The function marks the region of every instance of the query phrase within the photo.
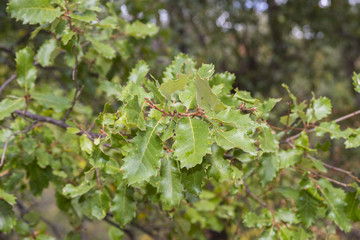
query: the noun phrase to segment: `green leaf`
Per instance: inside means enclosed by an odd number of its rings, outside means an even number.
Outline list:
[[[212,154],[210,158],[209,157],[210,167],[208,171],[208,175],[216,180],[221,182],[226,181],[232,179],[232,172],[230,166],[230,161],[225,160],[223,156],[225,151],[215,144],[213,144],[212,147]]]
[[[23,221],[17,221],[15,228],[14,228],[17,234],[22,235],[29,235],[31,232],[30,225]]]
[[[76,135],[82,131],[78,128],[76,127],[68,127],[66,130],[71,134]]]
[[[175,165],[174,160],[167,155],[161,160],[160,176],[160,180],[159,184],[158,189],[160,193],[160,199],[165,209],[170,209],[179,205],[180,201],[183,197],[183,192],[182,194],[183,187],[180,181],[180,173],[179,169]]]
[[[36,156],[38,164],[41,168],[46,168],[50,163],[50,162],[53,158],[53,156],[46,151],[45,147],[39,147],[37,146],[36,152]]]
[[[195,73],[195,64],[193,60],[188,56],[182,53],[178,55],[177,55],[173,61],[172,60],[172,64],[167,67],[164,73],[163,82],[166,82],[170,80],[176,79],[179,74],[185,74],[190,75],[194,73]]]
[[[282,221],[287,223],[294,224],[298,223],[298,220],[295,213],[292,210],[284,208],[280,208],[280,209],[276,211],[275,216],[278,219]]]
[[[259,136],[260,144],[260,148],[261,148],[263,152],[273,152],[277,151],[279,147],[279,143],[275,136],[272,132],[270,127],[266,126],[264,127],[262,127],[262,131],[261,131]]]
[[[32,155],[37,147],[37,143],[33,140],[35,139],[29,138],[24,139],[21,143],[21,145],[23,149],[28,155]]]
[[[346,139],[345,143],[345,147],[348,148],[356,148],[360,146],[360,128],[358,128],[354,130],[353,129],[351,135]]]
[[[104,58],[109,59],[113,59],[116,55],[116,51],[109,45],[99,41],[100,40],[95,39],[92,37],[87,35],[86,38],[88,40],[91,42],[93,47],[94,47],[95,51],[102,55]]]
[[[25,104],[25,102],[23,98],[20,98],[15,100],[11,100],[7,98],[0,102],[0,120],[4,119],[5,117],[10,116],[13,111],[23,108]]]
[[[61,40],[64,45],[67,45],[70,40],[71,40],[74,35],[75,37],[75,31],[74,33],[71,29],[67,28],[68,29],[65,29],[61,36],[62,38]]]
[[[283,151],[280,151],[279,156],[279,167],[280,169],[284,168],[288,168],[289,166],[293,166],[293,165],[301,160],[303,152],[299,149],[296,148],[294,149],[295,148]]]
[[[115,227],[112,227],[112,225],[109,229],[109,234],[110,240],[122,240],[124,236],[124,232],[119,229]]]
[[[261,240],[276,240],[278,239],[277,236],[276,232],[274,228],[275,227],[269,227],[267,228],[263,231],[261,235],[258,239]],[[283,238],[282,240],[284,240]]]
[[[175,80],[170,80],[162,84],[161,83],[160,89],[159,89],[162,95],[167,99],[169,99],[172,93],[176,92],[176,91],[184,89],[189,79],[189,76],[187,75],[182,74]]]
[[[165,141],[174,136],[174,130],[176,126],[176,122],[172,119],[170,119],[170,124],[167,124],[167,128],[166,129],[161,137],[161,140],[164,141]]]
[[[230,90],[232,90],[232,86],[235,81],[236,77],[234,74],[227,72],[223,73],[219,73],[215,74],[213,78],[210,79],[210,83],[209,81],[211,87],[215,86],[220,85],[222,86],[221,91],[221,95],[226,95],[230,93]]]
[[[160,165],[160,160],[162,149],[160,138],[156,134],[156,129],[159,121],[154,128],[147,128],[146,132],[138,132],[137,136],[131,140],[132,144],[133,144],[128,155],[123,159],[124,163],[121,168],[124,172],[124,178],[128,179],[128,184],[139,183],[139,182],[148,181],[151,177],[156,175],[158,166]]]
[[[331,102],[328,98],[324,97],[321,97],[313,101],[312,106],[312,108],[308,110],[309,112],[307,113],[311,114],[311,121],[317,121],[322,119],[329,115],[331,112],[332,107]]]
[[[149,23],[147,23],[145,24],[137,20],[134,23],[128,24],[125,26],[125,34],[136,38],[144,38],[148,36],[150,37],[155,35],[159,30],[159,26],[158,28],[155,24]]]
[[[238,129],[232,129],[232,130],[224,132],[220,130],[216,130],[215,133],[215,139],[217,144],[226,150],[228,150],[234,148],[238,148],[252,155],[256,155],[257,151],[254,144],[255,140],[252,139],[245,134],[242,130]]]
[[[345,202],[347,203],[346,208],[346,213],[348,218],[354,222],[357,222],[360,218],[360,207],[359,209],[360,200],[359,195],[360,197],[359,190],[357,189],[354,190],[356,191],[349,191],[346,195]],[[354,187],[358,188],[357,186]]]
[[[196,94],[195,85],[192,81],[188,84],[190,85],[182,91],[178,92],[179,98],[182,103],[186,108],[187,109],[193,109],[196,104]],[[172,80],[167,80],[170,81]]]
[[[87,134],[83,134],[82,136],[81,134],[80,140],[80,144],[81,150],[91,155],[93,151],[94,148],[93,143],[86,135]]]
[[[57,240],[55,238],[44,234],[39,234],[36,236],[36,240]]]
[[[229,107],[227,109],[218,113],[210,112],[206,115],[212,119],[220,122],[223,124],[229,125],[233,127],[235,127],[243,131],[244,132],[248,132],[248,131],[252,132],[255,128],[257,126],[255,122],[250,118],[249,114],[243,114],[239,111],[233,109]]]
[[[40,168],[36,163],[36,162],[31,163],[33,164],[28,165],[26,169],[27,171],[27,175],[29,179],[31,192],[35,195],[38,196],[41,194],[43,190],[49,186],[49,180],[50,182],[52,176],[52,172],[50,168],[49,167],[44,169]]]
[[[261,213],[259,214],[254,213],[256,212],[247,212],[243,217],[243,221],[246,227],[251,227],[261,228],[265,226],[270,226],[272,223],[272,215],[270,211],[268,209],[264,208],[263,208]]]
[[[71,107],[71,101],[67,98],[60,96],[56,95],[53,93],[48,92],[44,93],[34,92],[31,95],[31,97],[38,103],[44,107],[49,109],[51,108],[56,112],[61,112]]]
[[[127,123],[129,124],[133,124],[139,128],[141,130],[145,130],[145,124],[144,113],[146,105],[146,101],[141,104],[138,100],[138,96],[135,96],[133,99],[128,102],[124,108],[124,110],[126,114]]]
[[[5,200],[8,204],[13,205],[16,203],[16,197],[14,195],[7,193],[2,189],[0,187],[0,200],[3,199],[1,200]]]
[[[297,99],[295,95],[291,93],[290,89],[289,88],[286,84],[284,84],[283,82],[282,87],[284,87],[288,93],[290,97],[293,102],[294,105],[297,105]]]
[[[189,168],[193,167],[198,164],[202,162],[203,157],[206,153],[210,153],[208,145],[209,145],[209,127],[206,122],[196,118],[184,117],[179,122],[176,128],[174,140],[175,140],[173,147],[175,151],[174,155],[175,155],[180,162],[182,168],[184,167]]]
[[[0,231],[6,233],[10,232],[16,224],[17,220],[12,209],[12,206],[5,201],[1,199],[0,200]]]
[[[20,86],[24,88],[26,93],[27,92],[33,88],[37,73],[37,69],[33,66],[34,60],[34,54],[32,50],[28,47],[27,47],[17,51],[16,55],[17,71],[16,71],[18,79],[17,80]]]
[[[183,184],[185,190],[192,194],[198,197],[200,193],[202,188],[202,183],[205,176],[204,165],[205,164],[201,164],[189,169],[185,168],[181,169],[181,181]]]
[[[244,103],[253,104],[257,103],[258,101],[258,100],[253,98],[249,92],[245,91],[240,91],[237,89],[236,88],[236,92],[234,96],[234,97],[244,102]]]
[[[92,182],[86,183],[87,182],[82,182],[81,184],[77,186],[73,186],[72,184],[66,184],[62,191],[64,195],[71,198],[75,198],[83,195],[89,191],[96,186],[96,182]]]
[[[149,71],[149,66],[143,61],[138,61],[138,62],[134,68],[132,70],[128,78],[130,82],[134,82],[137,86],[141,86],[141,85],[144,81],[145,78]]]
[[[95,12],[93,11],[84,11],[86,12],[77,13],[73,13],[69,15],[71,19],[75,19],[83,22],[90,23],[94,21],[97,21],[97,17]]]
[[[280,100],[281,102],[281,98],[276,98],[278,99],[272,98],[269,99],[265,101],[257,107],[257,112],[260,114],[257,116],[261,117],[260,116],[265,119],[268,119],[269,117],[269,113]]]
[[[153,95],[151,92],[147,93],[143,87],[140,87],[133,82],[128,82],[128,86],[124,87],[119,98],[121,101],[126,103],[127,102],[134,98],[137,95],[140,100],[144,100],[145,97],[152,99]]]
[[[41,66],[45,67],[53,64],[53,62],[56,56],[58,55],[59,51],[56,51],[56,47],[57,45],[56,39],[52,39],[45,41],[38,51],[37,55],[36,56],[38,61],[41,65]]]
[[[301,190],[299,194],[299,197],[296,202],[297,208],[297,213],[299,218],[304,224],[308,229],[312,224],[313,224],[317,217],[317,209],[319,205],[318,201],[311,196],[306,190]]]
[[[261,183],[263,186],[267,183],[274,179],[276,176],[276,172],[278,171],[279,167],[279,159],[277,155],[278,154],[270,153],[266,153],[261,156],[261,158],[259,170],[259,174],[261,178]]]
[[[106,215],[110,208],[110,200],[109,196],[105,193],[98,190],[91,196],[90,200],[90,204],[91,208],[90,207],[91,212],[91,216],[98,220],[100,220],[104,219]]]
[[[353,81],[354,90],[359,93],[360,93],[360,74],[357,74],[355,72],[352,79]]]
[[[312,235],[307,232],[304,228],[300,227],[294,235],[293,239],[296,240],[311,239],[311,237]]]
[[[109,81],[102,81],[100,84],[99,88],[106,93],[107,96],[113,96],[117,98],[118,99],[120,98],[122,90],[122,88],[120,84]]]
[[[144,83],[145,86],[148,91],[153,93],[154,97],[154,101],[158,103],[160,103],[164,102],[164,98],[160,92],[159,90],[160,86],[159,88],[160,85],[156,79],[154,79],[154,81],[147,79]]]
[[[322,194],[324,199],[327,204],[328,217],[336,223],[340,229],[346,232],[348,232],[352,229],[349,219],[347,218],[345,209],[346,205],[345,198],[345,194],[343,190],[339,188],[334,188],[331,184],[331,183],[321,178],[318,182],[320,186],[319,190]]]
[[[203,64],[201,68],[199,70],[197,75],[195,79],[196,93],[196,100],[198,105],[208,111],[209,110],[213,110],[216,106],[216,109],[222,110],[225,108],[218,98],[212,91],[209,84],[209,79],[212,75],[214,71],[214,66],[212,65]]]
[[[348,138],[351,135],[352,131],[350,128],[347,128],[347,129],[343,131],[341,130],[339,125],[334,122],[322,122],[320,125],[315,128],[317,135],[318,136],[322,137],[325,133],[330,133],[331,140],[332,139]]]
[[[128,187],[127,186],[123,181],[117,188],[117,191],[113,200],[111,210],[112,211],[114,215],[114,219],[118,222],[123,226],[128,223],[130,223],[132,219],[136,216],[136,203],[133,198],[133,189]]]
[[[24,24],[40,24],[49,23],[55,20],[55,18],[59,17],[64,13],[58,8],[52,7],[49,0],[11,0],[8,5],[7,10],[11,15],[14,18],[18,20],[22,20]]]

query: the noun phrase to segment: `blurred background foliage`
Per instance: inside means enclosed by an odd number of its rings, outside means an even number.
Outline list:
[[[130,70],[140,58],[144,60],[150,65],[154,78],[161,79],[160,73],[179,52],[187,53],[197,62],[213,63],[219,72],[230,71],[238,77],[234,86],[264,97],[282,97],[284,93],[280,83],[286,83],[301,99],[310,98],[312,90],[317,96],[328,96],[332,101],[339,114],[350,111],[359,99],[355,99],[351,84],[351,75],[360,68],[360,34],[359,21],[360,1],[354,0],[238,0],[206,0],[196,1],[184,0],[178,1],[120,0],[118,1],[108,1],[113,5],[117,15],[131,22],[137,20],[155,23],[160,27],[160,31],[154,38],[118,40],[117,45],[121,51],[119,57],[111,62],[95,64],[102,68],[105,79],[126,79]],[[31,33],[36,27],[29,25],[23,25],[10,18],[5,10],[7,1],[1,0],[0,8],[1,76],[6,78],[14,67],[14,62],[8,55],[31,42],[36,49],[43,43],[47,33],[41,31],[31,40]],[[89,67],[84,65],[82,74],[90,79],[85,83],[92,89],[96,89],[97,82],[90,81],[94,76],[88,73]],[[61,81],[65,88],[67,82]],[[71,69],[64,73],[70,74]]]
[[[154,23],[161,28],[159,33],[151,38],[123,38],[117,35],[111,36],[119,53],[114,59],[108,60],[100,56],[79,66],[79,79],[85,87],[77,106],[77,112],[83,111],[83,118],[77,121],[90,124],[93,116],[101,112],[106,101],[104,93],[99,90],[102,81],[110,80],[120,83],[124,83],[138,60],[144,60],[149,64],[152,75],[159,80],[164,69],[179,52],[187,53],[197,62],[214,63],[218,72],[230,71],[238,76],[233,87],[252,92],[254,96],[262,98],[271,97],[286,97],[286,92],[280,85],[285,82],[300,99],[309,99],[313,91],[316,96],[325,96],[331,99],[334,108],[332,119],[348,113],[359,107],[360,97],[356,96],[351,83],[352,73],[360,70],[360,0],[181,0],[177,1],[165,0],[115,0],[113,1],[100,1],[103,5],[111,4],[115,14],[130,22],[137,21]],[[0,78],[1,84],[14,73],[16,68],[14,53],[25,46],[30,46],[34,49],[39,49],[43,42],[51,37],[51,32],[40,30],[36,36],[31,35],[37,26],[25,25],[12,19],[6,12],[7,0],[0,0]],[[65,92],[70,92],[73,88],[71,77],[72,70],[64,57],[57,57],[55,67],[45,67],[38,81]],[[340,151],[335,142],[332,148],[324,152],[324,156],[335,165],[348,169],[359,169],[358,158],[358,150]],[[275,111],[284,114],[287,110],[287,104],[280,104]],[[360,236],[359,230],[354,229],[347,239],[355,239]],[[359,127],[359,121],[352,119],[346,123],[355,127]],[[17,85],[14,81],[3,92],[9,92]],[[250,233],[243,239],[251,239]],[[50,214],[51,219],[60,217]]]

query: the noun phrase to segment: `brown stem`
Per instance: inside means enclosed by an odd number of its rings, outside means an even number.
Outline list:
[[[243,180],[246,191],[247,194],[249,195],[258,202],[261,206],[266,208],[267,206],[267,204],[261,200],[261,199],[251,192],[244,178]]]
[[[75,63],[72,74],[72,78],[75,83],[75,91],[71,106],[67,111],[64,116],[63,121],[66,121],[69,115],[72,111],[77,101],[80,96],[82,89],[83,91],[84,86],[83,84],[80,88],[79,86],[78,79],[78,55],[76,46],[74,46]]]
[[[345,174],[359,183],[360,183],[360,179],[358,177],[354,176],[352,172],[336,167],[323,162],[310,155],[307,156],[309,157],[315,161],[319,161],[326,167],[332,170],[340,172]]]
[[[40,115],[34,114],[27,112],[26,113],[23,111],[19,110],[15,110],[13,113],[19,116],[24,118],[25,117],[34,120],[36,120],[40,122],[45,122],[50,123],[54,125],[58,126],[64,129],[68,128],[70,126],[63,121],[59,120],[53,118]]]
[[[1,95],[1,94],[5,87],[11,82],[15,79],[16,79],[17,75],[15,74],[14,74],[2,84],[0,88],[0,97]]]
[[[97,183],[98,185],[100,191],[102,187],[102,184],[99,171],[98,168],[95,168],[97,180]]]
[[[360,114],[360,110],[358,110],[356,111],[341,117],[334,120],[332,121],[336,123],[343,121],[347,119],[355,116]],[[299,133],[295,135],[284,140],[283,142],[287,142],[292,141],[298,138],[301,134],[302,133]],[[315,131],[315,127],[312,128],[307,131],[309,133],[310,133]]]
[[[134,240],[135,238],[132,232],[129,230],[123,228],[118,224],[111,219],[109,218],[111,217],[107,216],[104,219],[104,221],[113,226],[124,232],[124,233],[128,235],[129,239]]]

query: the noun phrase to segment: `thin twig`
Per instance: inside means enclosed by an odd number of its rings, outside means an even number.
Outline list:
[[[132,222],[131,225],[140,230],[148,235],[153,238],[155,237],[153,233],[152,233],[148,230],[144,228],[144,227],[140,225],[135,222]]]
[[[100,190],[101,190],[102,186],[102,184],[99,171],[97,167],[96,166],[95,171],[96,171],[97,183]]]
[[[153,238],[155,237],[153,233],[146,229],[142,226],[134,222],[131,222],[130,225],[140,230]],[[108,217],[114,217],[112,213],[110,212],[108,213],[107,214],[107,215],[105,219],[111,219]]]
[[[358,110],[354,112],[338,118],[334,120],[332,121],[336,123],[343,121],[347,119],[355,116],[360,114],[360,110]],[[302,134],[300,133],[297,134],[284,140],[283,142],[288,142],[296,139]],[[306,132],[310,133],[315,131],[316,127],[310,129]]]
[[[4,46],[0,46],[0,51],[6,52],[8,54],[12,56],[10,57],[15,57],[15,54],[11,48],[8,48]]]
[[[57,226],[57,225],[40,215],[40,219],[50,227],[55,235],[56,235],[57,239],[61,239],[61,234]],[[31,209],[26,207],[22,202],[17,199],[16,201],[16,205],[18,208],[20,212],[20,218],[24,219],[23,218],[23,216],[27,213],[31,211]]]
[[[320,162],[326,167],[332,170],[340,172],[345,174],[359,183],[360,183],[360,179],[358,177],[354,176],[352,172],[336,167],[323,162],[308,154],[308,158],[309,157],[315,161],[319,161]]]
[[[19,134],[26,133],[30,131],[35,127],[38,122],[39,121],[36,121],[31,124],[31,125],[24,129],[25,130],[15,132],[8,136],[4,145],[2,154],[0,162],[0,170],[4,164],[5,157],[7,148],[10,141],[12,137]]]
[[[0,97],[1,95],[1,94],[5,87],[11,82],[15,79],[16,79],[17,75],[15,74],[14,74],[2,84],[0,88]]]
[[[357,111],[356,111],[352,113],[346,115],[342,117],[336,119],[333,121],[337,123],[343,121],[347,119],[360,114],[360,110],[359,110]]]
[[[26,113],[23,111],[19,110],[15,110],[13,113],[21,117],[25,117],[30,119],[39,121],[40,122],[45,122],[50,123],[54,125],[58,126],[64,129],[66,129],[70,126],[63,121],[59,120],[53,118],[40,115],[34,114],[28,112]]]
[[[117,228],[122,231],[128,235],[130,239],[135,239],[133,234],[130,230],[123,228],[118,224],[113,221],[113,220],[108,217],[110,216],[106,216],[104,219],[104,221]]]
[[[72,73],[72,79],[75,83],[75,92],[73,98],[71,107],[68,109],[64,116],[63,121],[66,121],[69,115],[72,111],[77,101],[80,96],[82,89],[83,91],[84,86],[83,84],[80,88],[79,86],[78,79],[78,55],[76,46],[74,46],[75,64]]]
[[[77,127],[77,128],[81,130],[82,134],[84,134],[92,141],[94,141],[94,137],[80,126],[77,122],[76,124],[76,121],[72,119],[70,119]]]
[[[321,177],[328,180],[329,181],[346,188],[350,187],[348,186],[350,185],[336,180],[335,180],[324,175],[316,172],[313,172],[313,171],[302,166],[296,167],[297,166],[293,166],[294,169],[298,169],[306,172],[310,174],[309,176],[311,177],[311,175]],[[313,176],[312,178],[314,178]]]
[[[251,192],[244,178],[243,179],[244,184],[246,191],[246,193],[249,195],[258,202],[261,206],[266,208],[267,206],[267,204],[261,200],[261,199]]]

